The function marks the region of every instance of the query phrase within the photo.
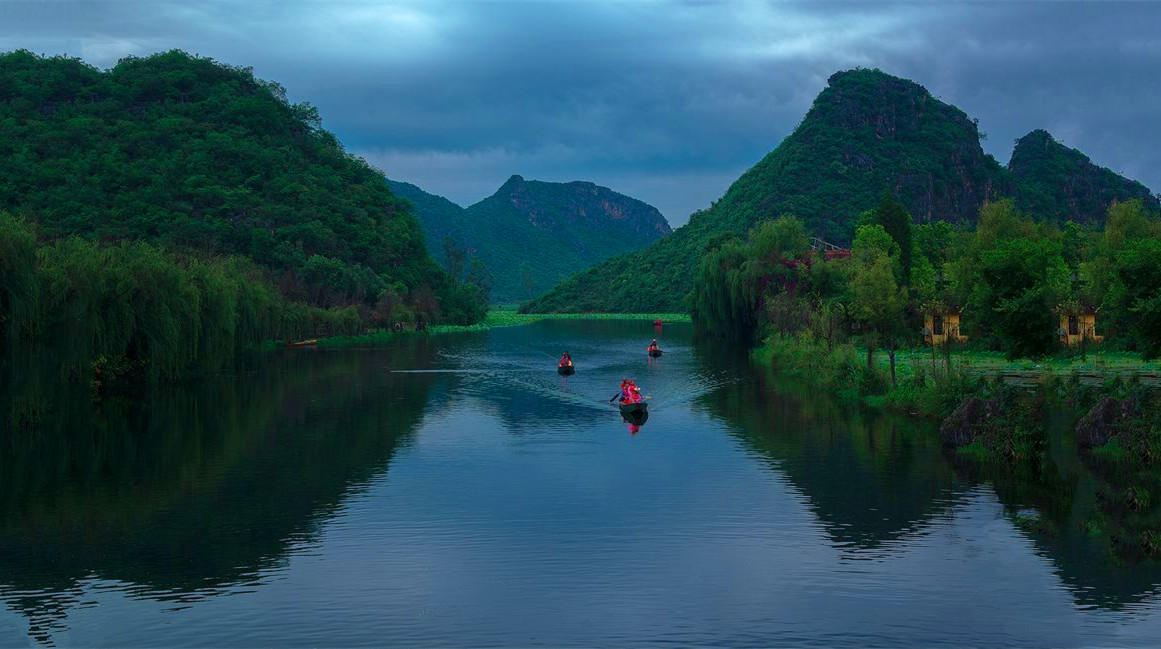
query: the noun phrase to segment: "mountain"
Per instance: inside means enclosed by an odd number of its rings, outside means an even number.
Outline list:
[[[943,219],[954,223],[972,221],[984,201],[1013,193],[1013,186],[1007,171],[981,148],[977,126],[965,113],[932,97],[921,85],[874,70],[859,69],[834,74],[798,127],[780,145],[735,181],[720,200],[691,216],[690,222],[669,236],[634,254],[621,256],[573,276],[552,291],[524,306],[528,311],[589,311],[680,310],[703,248],[717,235],[728,233],[742,234],[759,221],[790,213],[803,220],[815,235],[836,243],[850,242],[858,214],[873,207],[885,190],[894,194],[920,223]]]
[[[428,256],[418,224],[405,203],[391,194],[381,173],[344,151],[334,136],[322,128],[319,112],[309,105],[288,103],[282,86],[256,79],[248,68],[233,67],[177,51],[125,59],[105,72],[73,58],[43,58],[24,50],[0,55],[0,208],[36,222],[39,236],[45,241],[73,235],[104,241],[145,240],[182,254],[247,256],[265,268],[284,296],[322,306],[372,302],[388,287],[428,304],[440,304],[445,316],[456,308],[463,294]]]
[[[388,181],[392,192],[412,202],[429,246],[437,258],[443,259],[445,238],[449,237],[469,254],[479,258],[493,275],[493,300],[502,302],[524,299],[545,291],[572,273],[617,254],[638,249],[670,233],[670,227],[657,209],[645,203],[589,182],[556,183],[527,180],[514,174],[491,196],[465,209],[442,197],[432,195],[408,183]]]
[[[1111,202],[1139,198],[1155,212],[1159,207],[1157,197],[1141,183],[1121,176],[1110,170],[1093,164],[1085,154],[1059,143],[1046,130],[1036,130],[1017,140],[1008,168],[1017,186],[1018,205],[1025,211],[1040,217],[1063,221],[1069,220],[1088,225],[1100,225]]]

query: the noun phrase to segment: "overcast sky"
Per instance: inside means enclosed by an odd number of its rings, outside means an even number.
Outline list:
[[[652,1],[609,3],[551,1],[397,2],[19,2],[0,0],[0,48],[77,56],[103,68],[123,57],[177,48],[252,68],[258,76],[283,83],[291,99],[318,105],[327,128],[393,179],[405,180],[466,205],[490,194],[512,173],[547,181],[590,180],[652,203],[676,226],[720,196],[734,179],[792,131],[834,70],[872,66],[920,82],[938,97],[979,118],[987,150],[1006,164],[1014,139],[1035,128],[1046,128],[1063,142],[1086,152],[1094,161],[1161,190],[1161,2],[1112,3],[1044,2],[901,3]]]

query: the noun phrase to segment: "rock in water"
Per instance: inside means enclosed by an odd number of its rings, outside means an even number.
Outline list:
[[[1078,444],[1084,447],[1099,447],[1104,445],[1123,431],[1129,420],[1137,416],[1136,407],[1132,400],[1119,400],[1106,396],[1096,403],[1085,416],[1080,419],[1076,427]]]
[[[942,444],[949,447],[961,447],[972,443],[980,432],[986,422],[1000,413],[1000,403],[998,398],[987,400],[972,396],[967,398],[945,419],[940,428],[940,436]]]

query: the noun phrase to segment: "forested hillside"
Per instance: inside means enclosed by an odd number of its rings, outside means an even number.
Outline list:
[[[1009,166],[1018,188],[1018,204],[1024,211],[1042,218],[1055,220],[1059,222],[1071,221],[1086,225],[1102,225],[1106,211],[1113,202],[1141,199],[1146,207],[1155,211],[1158,207],[1158,198],[1143,184],[1123,177],[1108,169],[1093,164],[1085,154],[1059,143],[1046,130],[1035,130],[1017,141]]]
[[[1060,214],[1070,210],[1080,222],[1100,223],[1113,199],[1139,195],[1139,183],[1097,173],[1055,150],[1035,157],[1024,146],[1013,159],[1014,174],[983,152],[976,123],[959,109],[933,98],[921,85],[874,70],[859,69],[833,74],[799,126],[775,149],[745,173],[711,207],[693,214],[686,226],[638,253],[620,256],[571,277],[550,292],[522,306],[526,311],[592,311],[677,310],[692,287],[692,275],[707,246],[726,237],[741,236],[761,221],[791,214],[802,221],[810,234],[841,245],[851,243],[860,214],[874,207],[884,192],[898,199],[919,225],[943,220],[952,224],[972,224],[983,203],[1003,197],[1026,196],[1026,202]],[[1070,181],[1077,190],[1059,188]]]
[[[526,299],[549,289],[570,274],[622,252],[637,249],[671,232],[661,212],[648,204],[588,182],[558,183],[526,180],[515,174],[489,197],[465,209],[407,183],[389,181],[393,193],[411,201],[433,254],[443,262],[449,252],[456,257],[451,266],[470,266],[469,258],[479,259],[492,275],[492,301],[503,302]]]
[[[209,256],[243,255],[263,267],[283,297],[324,307],[375,303],[382,298],[421,305],[430,318],[467,321],[479,314],[470,291],[462,290],[429,259],[417,222],[404,202],[391,195],[382,174],[344,151],[333,135],[323,129],[318,111],[306,104],[290,104],[279,84],[257,80],[249,69],[232,67],[175,50],[143,58],[128,57],[106,72],[69,57],[42,58],[24,50],[0,55],[0,209],[34,223],[42,241],[77,235],[101,241],[146,240],[170,250]]]
[[[413,184],[388,179],[388,185],[392,194],[411,203],[413,213],[418,221],[430,254],[437,262],[443,264],[445,260],[445,241],[450,237],[456,242],[462,242],[463,237],[461,233],[464,226],[464,208],[442,196],[431,194]]]

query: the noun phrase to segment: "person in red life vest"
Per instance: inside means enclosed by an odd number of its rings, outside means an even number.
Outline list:
[[[566,351],[562,356],[560,361],[559,366],[563,367],[572,365],[572,361],[570,353]]]
[[[631,403],[638,403],[642,401],[642,396],[639,388],[636,384],[631,382],[630,385],[630,399]]]
[[[637,403],[641,401],[640,391],[633,380],[629,379],[623,379],[619,394],[614,396],[613,400],[619,397],[622,404],[626,404]]]
[[[648,351],[651,352],[658,351],[659,347],[656,339],[653,339],[648,348]]]

